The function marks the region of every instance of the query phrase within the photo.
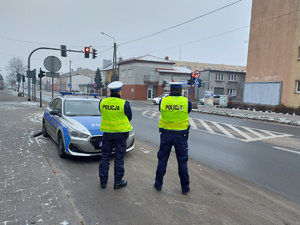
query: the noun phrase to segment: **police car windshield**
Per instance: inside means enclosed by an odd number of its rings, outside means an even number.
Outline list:
[[[64,114],[67,116],[99,116],[101,115],[99,109],[99,101],[81,100],[65,100],[64,105]]]

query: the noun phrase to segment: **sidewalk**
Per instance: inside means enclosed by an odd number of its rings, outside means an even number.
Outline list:
[[[198,105],[198,109],[193,109],[194,113],[195,112],[218,115],[232,117],[251,119],[256,120],[260,120],[269,122],[273,122],[286,124],[300,126],[300,116],[278,113],[269,112],[255,111],[236,109],[223,108],[211,107],[206,107],[202,105]]]
[[[33,137],[34,133],[41,130],[41,119],[40,117],[45,109],[39,107],[39,102],[27,102],[25,97],[17,97],[17,93],[10,90],[4,90],[0,92],[0,119],[1,123],[0,140],[0,225],[7,225],[54,224],[56,225],[81,224],[79,219],[75,212],[71,203],[62,189],[60,184],[54,172],[41,151]]]

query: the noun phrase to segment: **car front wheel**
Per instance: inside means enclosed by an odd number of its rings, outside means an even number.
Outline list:
[[[65,152],[65,148],[63,140],[62,135],[63,134],[59,133],[58,140],[58,153],[61,158],[66,158],[67,156],[67,154]]]
[[[46,129],[45,125],[45,121],[43,121],[42,129],[42,133],[44,137],[49,137],[49,135]]]

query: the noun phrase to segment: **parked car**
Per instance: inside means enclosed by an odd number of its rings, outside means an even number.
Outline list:
[[[99,107],[100,99],[96,97],[96,93],[94,96],[88,96],[72,95],[72,92],[61,92],[61,94],[53,99],[45,110],[42,121],[42,132],[44,137],[50,136],[58,145],[58,155],[63,158],[69,155],[78,156],[88,156],[101,155],[102,139],[104,132],[100,131],[101,117]],[[135,138],[133,130],[129,132],[129,136],[127,140],[127,152],[133,150],[134,146],[134,138]]]
[[[203,105],[204,105],[205,98],[201,98],[199,101],[200,104]]]
[[[160,101],[163,97],[170,95],[168,94],[165,94],[161,95],[153,99],[152,102],[156,105],[158,105]]]

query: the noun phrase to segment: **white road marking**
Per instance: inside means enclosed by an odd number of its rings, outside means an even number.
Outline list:
[[[192,129],[198,129],[194,121],[192,121],[194,120],[190,118],[189,121],[189,123]]]
[[[211,121],[212,125],[213,123],[214,125],[215,126],[221,131],[225,134],[225,136],[232,138],[235,138],[232,134],[217,123],[213,121]]]
[[[204,126],[207,131],[211,133],[216,133],[203,121],[205,120],[199,119],[197,120]]]
[[[273,146],[273,148],[284,151],[296,154],[300,155],[300,152],[292,150],[279,147],[275,146]]]
[[[214,121],[208,121],[200,119],[190,117],[189,120],[190,125],[192,130],[198,130],[208,132],[217,135],[224,136],[235,139],[245,142],[248,142],[264,140],[268,139],[285,137],[294,136],[292,135],[283,133],[275,132],[253,128],[248,127],[229,124],[216,122]],[[161,114],[160,116],[160,112],[156,112],[152,110],[147,110],[143,109],[142,115],[149,118],[157,120],[160,120]],[[224,129],[224,125],[228,127],[238,133],[238,134],[242,136],[243,137],[235,137],[230,131],[225,128]],[[220,130],[223,134],[217,133],[211,128],[207,122],[211,123]],[[200,129],[199,129],[194,121],[194,120],[198,120],[204,128],[206,130]],[[238,128],[241,128],[253,134],[258,137],[252,137]],[[267,136],[263,135],[266,134]],[[245,139],[241,138],[244,137]]]
[[[243,136],[245,138],[247,138],[245,139],[250,141],[254,139],[248,135],[237,128],[230,124],[226,124],[226,126],[227,126],[238,133],[239,134]],[[244,126],[243,128],[245,129]]]

